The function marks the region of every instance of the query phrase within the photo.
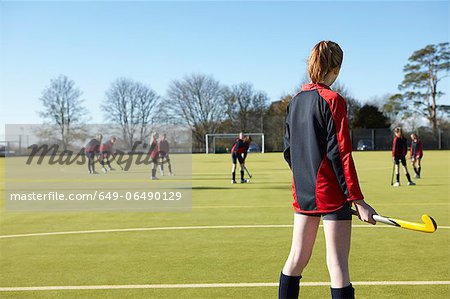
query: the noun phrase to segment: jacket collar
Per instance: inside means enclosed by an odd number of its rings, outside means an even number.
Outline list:
[[[330,89],[330,87],[322,83],[310,83],[308,84],[304,84],[302,87],[302,91],[305,91],[317,89],[321,88]]]

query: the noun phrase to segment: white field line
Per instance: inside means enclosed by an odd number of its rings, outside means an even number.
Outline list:
[[[253,205],[239,205],[235,206],[229,205],[216,206],[210,205],[206,205],[200,206],[202,205],[198,206],[192,206],[192,209],[222,209],[227,208],[231,209],[248,208],[253,209],[256,207]],[[375,205],[380,206],[430,206],[430,203],[413,203],[403,202],[401,203],[378,203]],[[258,206],[258,209],[265,208],[281,208],[288,209],[290,208],[285,205],[269,205],[265,206]],[[436,206],[450,206],[450,202],[447,202],[443,203],[434,203],[431,205]]]
[[[277,287],[279,283],[273,282],[275,283],[219,283],[197,284],[154,284],[132,285],[96,285],[74,286],[46,286],[24,287],[0,287],[0,292],[23,291],[46,291],[69,290],[101,290],[124,289],[169,289],[192,288],[225,288],[248,287]],[[362,281],[360,282],[352,282],[353,285],[371,286],[376,285],[450,285],[450,281]],[[301,287],[322,286],[329,286],[330,282],[302,282]]]
[[[256,207],[253,205],[244,205],[232,206],[228,205],[216,206],[211,206],[207,205],[201,206],[192,206],[192,210],[199,209],[199,210],[206,209],[253,209]],[[408,203],[402,202],[404,203],[377,203],[377,206],[409,206],[407,207],[414,206],[430,206],[430,203]],[[258,206],[258,209],[262,209],[260,208],[267,209],[287,209],[286,205],[270,205],[266,206]],[[450,202],[448,203],[434,203],[431,205],[436,206],[445,206],[449,207],[450,206]]]
[[[291,228],[293,225],[226,225],[222,226],[197,226],[175,227],[158,227],[136,228],[114,229],[95,230],[73,231],[54,232],[40,233],[19,234],[9,235],[0,235],[0,239],[15,238],[25,237],[42,236],[62,235],[83,234],[107,233],[118,232],[148,231],[155,231],[178,230],[187,230],[210,229],[225,229],[258,228]],[[373,226],[371,225],[352,225],[353,228],[394,228],[396,227],[381,224]],[[438,226],[438,229],[449,229],[450,226]]]

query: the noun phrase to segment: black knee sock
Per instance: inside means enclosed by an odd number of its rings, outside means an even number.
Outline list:
[[[112,168],[109,160],[107,160],[107,164],[110,169]]]
[[[297,299],[299,295],[299,284],[301,277],[302,276],[288,276],[284,274],[281,272],[280,276],[279,289],[279,293],[278,298],[281,299]]]
[[[156,168],[154,169],[152,169],[152,177],[156,177]]]
[[[242,169],[240,172],[241,176],[241,180],[244,180],[244,172]]]
[[[420,176],[421,171],[421,167],[418,167],[418,175]]]
[[[235,171],[233,171],[232,174],[232,180],[235,181]]]
[[[407,172],[406,176],[408,180],[408,182],[411,182],[410,174],[408,173]]]
[[[332,299],[353,299],[355,298],[354,293],[354,289],[352,286],[352,284],[351,284],[346,287],[342,288],[331,288],[331,293]]]
[[[396,182],[400,182],[400,178],[399,174],[396,174]]]
[[[169,162],[168,166],[169,172],[170,174],[172,172],[171,168],[171,164]]]

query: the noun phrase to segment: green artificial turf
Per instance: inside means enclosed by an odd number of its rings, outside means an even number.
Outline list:
[[[276,282],[289,250],[292,231],[291,227],[251,228],[180,229],[179,230],[137,231],[0,238],[0,287],[99,285],[171,284]],[[280,153],[250,154],[246,165],[254,176],[249,184],[230,185],[231,158],[227,155],[192,155],[192,211],[175,213],[125,212],[13,212],[3,209],[0,213],[0,235],[87,230],[163,227],[258,225],[290,225],[293,218],[291,188],[291,174]],[[450,229],[440,228],[432,235],[395,228],[367,226],[353,228],[350,265],[352,281],[450,281]],[[368,202],[381,214],[407,220],[419,221],[423,212],[433,216],[439,226],[449,226],[450,172],[450,151],[430,151],[425,153],[422,173],[423,178],[417,181],[417,186],[394,188],[390,186],[392,164],[389,152],[355,152],[354,156],[363,192]],[[155,289],[36,291],[0,292],[0,298],[276,298],[277,287],[236,287],[230,288]],[[355,286],[357,298],[449,298],[450,292],[449,285],[428,285],[406,286],[401,285],[371,286]],[[305,282],[329,282],[325,259],[325,246],[323,232],[319,230],[313,256],[303,275]],[[145,180],[149,178],[150,167],[143,166],[126,171],[98,175],[100,180],[115,180],[125,185],[128,179]],[[329,298],[329,290],[327,286],[302,287],[302,298]],[[81,167],[76,179],[86,180],[85,169]],[[0,159],[0,174],[4,175],[5,159]],[[53,168],[42,166],[42,177]],[[4,185],[0,189],[0,198],[5,200]],[[354,225],[363,224],[355,218]]]

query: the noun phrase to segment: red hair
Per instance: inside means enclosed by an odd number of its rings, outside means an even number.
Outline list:
[[[312,83],[318,83],[324,80],[325,76],[333,69],[341,66],[343,59],[343,51],[337,43],[330,41],[322,41],[315,45],[311,52],[310,57],[308,61],[308,72]]]

